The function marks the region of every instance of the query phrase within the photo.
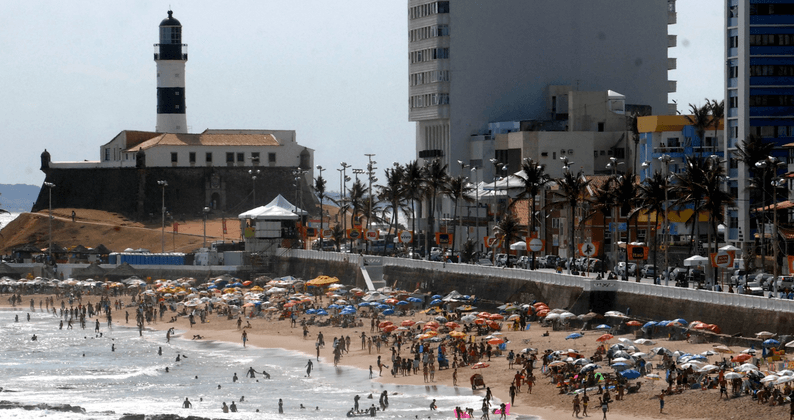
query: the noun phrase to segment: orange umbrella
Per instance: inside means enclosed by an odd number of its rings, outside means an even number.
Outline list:
[[[475,319],[474,323],[478,325],[484,325],[486,321],[482,318],[478,318],[476,319]]]
[[[388,326],[392,325],[394,324],[390,321],[386,321],[379,323],[378,327],[382,329]]]
[[[436,328],[440,327],[440,325],[438,321],[431,321],[426,323],[426,326],[430,326]]]
[[[504,319],[504,316],[500,314],[491,314],[490,316],[489,314],[489,319],[494,320],[500,320]]]
[[[537,309],[538,307],[543,306],[548,306],[545,303],[541,302],[537,302],[532,306],[535,307]]]
[[[384,303],[393,305],[398,303],[400,301],[398,300],[393,298],[389,298],[384,301]]]
[[[639,326],[644,325],[640,322],[635,320],[633,320],[626,323],[627,326]]]
[[[596,341],[601,342],[605,342],[610,340],[614,338],[615,337],[611,334],[607,334],[609,333],[605,334],[604,334],[597,338]]]
[[[487,321],[487,324],[491,329],[496,330],[501,330],[501,327],[497,322],[493,321]]]
[[[247,287],[251,285],[252,283],[252,281],[245,281],[242,283],[244,287]]]
[[[551,310],[546,309],[545,310],[539,311],[537,312],[537,316],[540,317],[544,317],[548,315],[550,311]]]
[[[505,342],[503,339],[499,338],[493,338],[489,340],[488,339],[488,343],[492,345],[497,346],[504,343]]]
[[[488,318],[491,314],[489,312],[483,311],[479,313],[478,312],[477,317],[484,318]]]
[[[434,325],[432,325],[426,324],[428,325],[424,325],[423,328],[424,331],[429,330],[434,330],[438,329],[438,327]]]
[[[448,322],[444,324],[446,325],[445,326],[451,329],[455,329],[459,327],[460,327],[460,325],[454,322]]]
[[[388,325],[382,328],[384,331],[389,332],[396,330],[398,327],[392,324],[393,325]]]
[[[401,325],[406,327],[410,327],[416,324],[416,322],[412,320],[408,319],[401,321]]]
[[[731,361],[734,362],[738,363],[742,363],[748,360],[752,357],[750,354],[739,354],[731,358]]]
[[[721,331],[720,327],[714,324],[708,324],[707,329],[717,334],[720,334],[721,332]]]
[[[454,331],[449,334],[454,338],[461,338],[466,336],[466,334],[462,332],[458,331]]]

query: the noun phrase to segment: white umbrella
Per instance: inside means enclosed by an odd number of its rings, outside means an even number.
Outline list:
[[[794,376],[783,376],[776,380],[775,383],[777,385],[786,383],[794,381]]]
[[[786,343],[784,346],[788,348],[794,348],[794,341],[789,341],[791,342]]]
[[[768,383],[777,381],[779,378],[779,376],[772,374],[766,376],[759,381],[762,383]]]
[[[773,337],[777,335],[777,334],[771,332],[765,331],[763,331],[755,334],[757,338],[762,339],[768,339]]]
[[[757,366],[749,363],[745,363],[740,366],[740,367],[736,369],[741,372],[755,371],[759,370]]]
[[[621,318],[626,318],[626,315],[621,312],[617,311],[607,311],[604,316]]]
[[[727,380],[737,379],[742,378],[742,375],[740,373],[734,372],[729,372],[724,375],[724,378]]]
[[[700,369],[697,371],[702,373],[705,372],[709,372],[714,371],[719,369],[717,366],[709,364],[710,365],[706,365],[700,368]]]
[[[783,376],[790,376],[794,375],[794,371],[786,369],[787,370],[782,370],[776,373],[778,375],[782,377]]]
[[[652,345],[657,344],[652,340],[642,338],[635,340],[634,341],[635,344],[646,345]]]
[[[703,266],[708,262],[708,258],[698,255],[694,255],[684,260],[684,266]]]
[[[631,345],[632,344],[634,344],[635,343],[631,340],[627,338],[623,337],[619,338],[618,337],[619,342],[620,342]]]

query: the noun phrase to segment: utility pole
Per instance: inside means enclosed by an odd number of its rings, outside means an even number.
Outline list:
[[[161,180],[156,182],[162,187],[162,201],[161,212],[162,216],[161,235],[161,252],[164,253],[165,240],[164,237],[165,218],[165,214],[166,208],[164,202],[164,195],[165,189],[168,185],[167,181]]]
[[[368,179],[368,204],[367,227],[368,232],[371,228],[372,206],[373,201],[372,196],[372,182],[378,180],[374,176],[375,170],[378,168],[374,166],[378,162],[371,160],[376,154],[364,154],[368,159],[367,171]],[[370,241],[367,237],[367,250],[369,253],[370,247]]]

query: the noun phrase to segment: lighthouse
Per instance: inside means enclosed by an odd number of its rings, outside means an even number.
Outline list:
[[[156,132],[167,133],[187,133],[187,129],[185,109],[185,64],[188,58],[187,51],[187,45],[182,43],[182,27],[180,22],[172,16],[173,11],[168,10],[168,17],[159,24],[159,44],[155,44],[154,58],[157,68],[157,111]]]

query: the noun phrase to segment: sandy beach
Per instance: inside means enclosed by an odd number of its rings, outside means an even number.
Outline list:
[[[627,394],[623,400],[611,403],[607,419],[651,419],[655,418],[706,419],[785,418],[790,407],[759,404],[748,395],[727,399],[719,399],[719,389],[687,390],[680,394],[666,396],[664,414],[659,414],[659,393],[664,385],[663,381],[654,381],[641,378],[630,383],[641,382],[642,386],[638,393]],[[302,327],[291,327],[288,320],[269,320],[258,318],[244,318],[243,327],[249,320],[252,328],[244,328],[248,337],[248,345],[266,348],[279,348],[304,353],[316,359],[315,343],[318,333],[322,331],[326,343],[332,342],[334,337],[350,336],[352,349],[341,358],[341,364],[367,370],[372,365],[376,376],[373,380],[394,384],[424,385],[423,375],[394,376],[384,368],[383,377],[378,377],[376,346],[362,349],[361,333],[371,336],[369,318],[363,318],[364,327],[352,328],[322,327],[310,326],[308,336],[304,339]],[[534,322],[528,331],[503,331],[503,337],[507,339],[507,349],[517,352],[527,347],[556,350],[574,348],[587,357],[591,357],[598,345],[595,339],[601,335],[600,331],[583,331],[584,336],[576,340],[565,340],[572,331],[553,331]],[[208,315],[206,323],[198,322],[191,327],[187,317],[181,316],[174,323],[166,322],[175,313],[167,312],[163,320],[147,324],[144,334],[159,336],[165,342],[167,329],[174,327],[181,338],[189,340],[195,335],[201,335],[203,340],[217,340],[242,345],[241,331],[237,326],[237,318],[232,319],[214,314]],[[561,394],[551,380],[536,370],[537,381],[530,396],[525,387],[517,394],[511,414],[536,415],[548,420],[572,417],[572,396]],[[508,360],[503,356],[486,360],[487,368],[473,370],[469,367],[458,368],[458,386],[470,393],[469,376],[479,372],[495,397],[503,401],[509,401],[509,388],[516,370],[508,368]],[[712,349],[717,345],[712,343],[697,344],[661,339],[655,345],[696,354]],[[123,310],[114,312],[114,323],[135,328],[134,307],[127,307]],[[434,385],[452,386],[452,369],[436,371]],[[320,352],[320,363],[332,363],[331,346],[327,344]],[[29,311],[29,300],[33,297],[37,303],[46,295],[23,295],[23,304],[17,307]],[[602,416],[593,396],[589,411],[590,417]],[[386,364],[391,364],[391,349],[383,347],[380,354]],[[430,316],[418,313],[411,318],[417,321],[428,321]],[[99,301],[97,296],[84,296],[82,304]],[[722,358],[719,353],[709,358],[709,363],[716,363]],[[615,343],[620,338],[635,338],[628,335],[614,337],[608,344]],[[392,316],[388,320],[398,323],[407,318]],[[131,302],[130,296],[120,296],[126,306]],[[8,295],[2,295],[2,306],[8,306]],[[125,322],[124,311],[130,311],[130,323]],[[648,351],[652,346],[639,346],[641,351]],[[664,378],[663,370],[653,371]],[[651,360],[659,364],[660,356]],[[477,394],[484,395],[484,390],[476,390]],[[55,299],[56,306],[60,306],[60,299]],[[408,348],[403,347],[403,357]],[[53,319],[53,328],[58,324]],[[741,349],[731,349],[738,353]]]

